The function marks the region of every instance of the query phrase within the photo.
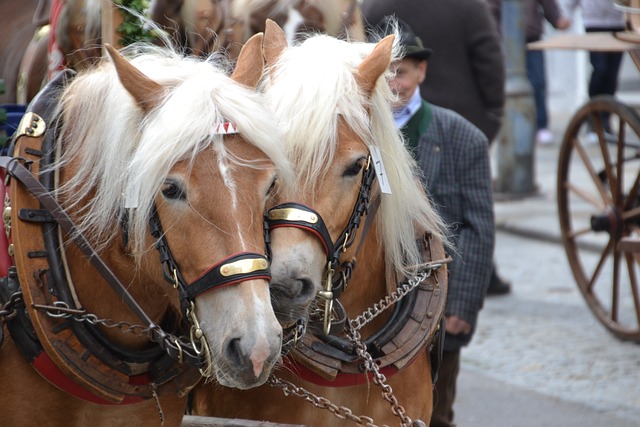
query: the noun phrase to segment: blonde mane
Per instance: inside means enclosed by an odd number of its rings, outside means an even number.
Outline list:
[[[415,244],[419,232],[429,231],[443,239],[444,223],[432,208],[418,179],[417,165],[403,145],[402,135],[396,128],[389,105],[393,96],[384,77],[380,78],[369,101],[360,90],[354,75],[356,68],[373,49],[373,44],[347,42],[323,35],[316,35],[299,44],[287,48],[270,71],[272,77],[264,81],[267,101],[285,135],[285,146],[294,165],[297,180],[304,192],[311,192],[316,181],[322,178],[334,157],[337,143],[339,118],[342,117],[363,141],[380,149],[393,194],[381,194],[381,204],[377,216],[377,226],[382,236],[388,273],[408,274],[423,262]],[[394,46],[394,60],[399,48]]]
[[[193,161],[198,153],[207,150],[215,150],[219,162],[229,169],[238,166],[262,167],[248,159],[233,158],[225,151],[222,135],[216,134],[213,127],[222,122],[235,122],[241,136],[261,150],[273,161],[280,175],[287,179],[290,165],[281,149],[280,134],[267,110],[263,107],[258,93],[234,82],[227,76],[227,65],[193,58],[188,59],[166,49],[137,46],[143,52],[132,56],[131,62],[146,75],[167,88],[166,95],[159,105],[145,116],[121,84],[111,61],[104,59],[99,66],[77,77],[66,89],[59,104],[62,127],[60,131],[64,152],[54,168],[75,167],[74,175],[57,191],[66,209],[77,209],[79,231],[87,234],[97,247],[104,247],[114,236],[127,203],[136,205],[129,212],[129,230],[134,253],[140,253],[144,248],[149,216],[157,194],[172,167],[179,161]]]

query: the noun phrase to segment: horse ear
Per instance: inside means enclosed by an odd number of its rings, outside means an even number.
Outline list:
[[[392,49],[395,36],[393,34],[386,37],[379,42],[372,51],[357,68],[356,75],[356,79],[359,85],[368,97],[372,94],[378,79],[388,68],[391,62]]]
[[[164,87],[151,79],[131,64],[114,48],[109,44],[105,44],[105,48],[114,64],[121,83],[132,96],[145,113],[155,107],[161,98],[164,92]]]
[[[263,37],[263,33],[258,33],[253,36],[243,45],[238,58],[235,69],[230,78],[238,83],[245,85],[251,88],[256,88],[264,69],[264,60],[262,54],[261,48]]]
[[[263,48],[266,60],[267,66],[273,66],[288,45],[285,33],[277,23],[271,19],[267,19],[265,26],[265,34]]]

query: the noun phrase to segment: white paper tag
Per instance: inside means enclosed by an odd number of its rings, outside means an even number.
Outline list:
[[[139,193],[138,188],[134,189],[132,185],[129,185],[126,192],[125,201],[125,205],[124,207],[128,209],[131,208],[137,208],[138,206],[138,201]]]
[[[383,163],[381,154],[378,147],[370,145],[369,148],[372,159],[380,187],[382,193],[388,194],[392,194],[392,193],[389,181],[388,182],[386,171]]]

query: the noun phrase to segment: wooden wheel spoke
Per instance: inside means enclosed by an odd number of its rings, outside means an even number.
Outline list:
[[[617,322],[619,318],[619,310],[620,288],[620,261],[621,259],[619,251],[615,250],[613,252],[613,278],[611,298],[611,319],[615,322]]]
[[[592,274],[591,279],[587,286],[587,290],[589,293],[593,293],[593,289],[603,267],[609,254],[613,248],[613,239],[610,239],[603,251],[597,264],[595,269]]]
[[[640,261],[638,258],[639,255],[634,253],[625,253],[625,256],[627,264],[628,273],[630,281],[630,288],[633,300],[636,316],[636,323],[640,328],[640,296],[638,290],[638,285],[636,271],[636,266]]]
[[[623,206],[624,202],[622,199],[623,195],[624,167],[624,153],[626,129],[626,124],[620,118],[619,123],[618,138],[617,143],[616,172],[616,186],[610,186],[613,194],[613,198],[617,206]]]
[[[568,233],[568,237],[572,239],[574,239],[583,235],[585,235],[593,232],[592,228],[590,226],[579,229],[575,229]]]
[[[603,183],[595,169],[590,159],[583,146],[574,138],[574,145],[583,163],[595,185],[605,205],[613,203],[611,196],[605,187]]]
[[[614,168],[611,162],[611,158],[608,146],[608,142],[603,128],[601,118],[599,114],[596,114],[597,117],[595,126],[598,134],[598,140],[607,179],[609,183],[610,193],[611,198],[609,203],[618,201],[617,195],[620,193],[618,191],[619,185],[617,177],[614,172]],[[601,182],[600,176],[596,174],[593,178]],[[619,132],[617,144],[620,144],[620,134]],[[583,150],[586,156],[586,151]],[[621,164],[617,165],[621,167]]]
[[[622,213],[622,218],[625,222],[637,217],[640,216],[640,206],[636,208],[632,209]]]
[[[565,188],[580,197],[584,201],[592,205],[599,211],[604,210],[606,204],[599,200],[591,194],[583,189],[571,183],[566,183]]]

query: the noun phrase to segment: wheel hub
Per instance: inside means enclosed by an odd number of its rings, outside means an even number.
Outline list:
[[[596,232],[601,232],[606,231],[614,237],[617,238],[623,234],[624,226],[624,222],[620,213],[616,208],[609,206],[600,214],[592,215],[590,221],[592,230]]]

